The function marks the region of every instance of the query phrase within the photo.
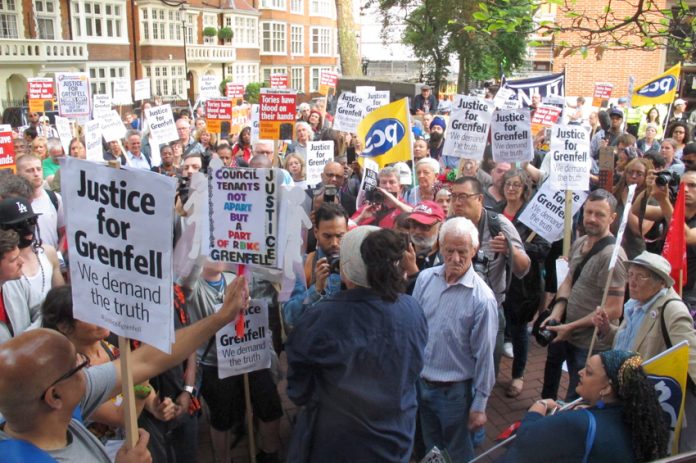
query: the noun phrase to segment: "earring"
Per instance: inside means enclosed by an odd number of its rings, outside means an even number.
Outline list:
[[[597,401],[596,406],[599,409],[604,409],[606,405],[606,404],[603,399],[604,395],[604,394],[600,392],[600,399]]]

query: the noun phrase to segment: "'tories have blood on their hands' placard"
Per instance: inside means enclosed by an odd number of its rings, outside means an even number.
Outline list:
[[[274,89],[273,93],[263,91],[267,89],[262,89],[262,92],[259,97],[259,138],[273,140],[289,140],[293,139],[296,110],[296,94],[290,91],[286,92],[281,92]]]

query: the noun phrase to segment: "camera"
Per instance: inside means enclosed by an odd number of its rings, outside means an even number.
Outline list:
[[[655,184],[659,186],[667,186],[669,191],[670,200],[675,203],[678,192],[680,181],[680,176],[676,173],[669,171],[662,171],[655,173]]]
[[[324,190],[323,201],[331,203],[334,202],[337,194],[337,187],[334,185],[325,185]]]
[[[549,344],[557,337],[557,333],[545,328],[538,331],[535,335],[537,341],[542,347],[546,347]],[[546,326],[557,326],[561,324],[560,322],[554,319],[550,319],[546,324]]]
[[[489,259],[482,250],[478,250],[476,255],[473,257],[472,262],[475,271],[480,275],[487,277],[489,268]]]
[[[332,256],[334,257],[329,256],[328,258],[329,262],[329,269],[330,273],[339,274],[340,274],[340,256]]]
[[[366,200],[373,204],[380,204],[384,202],[386,198],[383,192],[376,188],[371,189],[373,190],[367,190],[365,196]]]
[[[178,176],[178,180],[177,193],[181,201],[182,205],[186,203],[188,199],[189,195],[190,187],[190,177]]]

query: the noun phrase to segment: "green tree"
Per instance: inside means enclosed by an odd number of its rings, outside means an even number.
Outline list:
[[[258,83],[250,83],[246,86],[245,91],[245,100],[252,104],[258,104],[259,100],[260,89],[269,86],[264,82],[260,82]]]

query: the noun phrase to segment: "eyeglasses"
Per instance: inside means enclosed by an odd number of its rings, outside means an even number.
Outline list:
[[[637,170],[633,170],[629,171],[626,171],[626,175],[629,177],[642,177],[646,175],[645,172]]]
[[[648,275],[648,276],[637,273],[630,271],[627,274],[627,275],[629,279],[635,279],[642,282],[645,282],[653,278],[652,277]]]
[[[43,401],[45,400],[45,396],[49,389],[61,382],[71,377],[84,368],[89,367],[90,365],[90,359],[84,354],[77,352],[77,364],[71,369],[61,376],[47,387],[42,393],[39,400]]]
[[[676,134],[685,134],[685,131],[681,130],[675,130],[671,133]]]
[[[470,193],[472,194],[466,193],[461,193],[457,194],[452,192],[451,197],[452,202],[465,201],[472,197],[479,196],[480,196],[480,193]]]
[[[516,190],[522,188],[524,185],[521,183],[510,182],[506,182],[504,185],[504,187],[510,189],[514,189]]]

